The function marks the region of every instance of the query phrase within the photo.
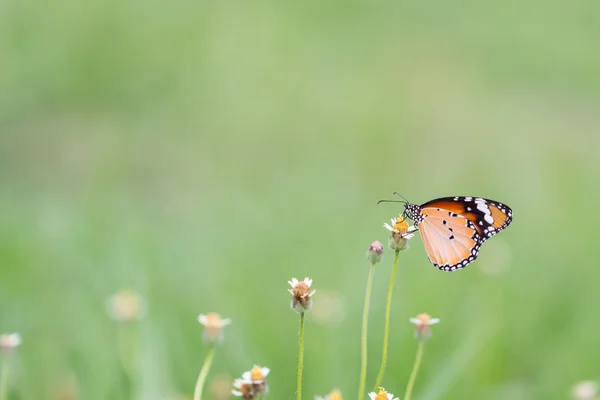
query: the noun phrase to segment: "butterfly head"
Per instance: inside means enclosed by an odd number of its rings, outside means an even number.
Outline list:
[[[405,214],[412,220],[416,223],[420,222],[420,208],[418,205],[407,202],[404,205],[404,214]]]

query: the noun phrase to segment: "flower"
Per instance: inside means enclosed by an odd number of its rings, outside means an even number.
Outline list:
[[[572,395],[573,399],[578,400],[595,400],[598,389],[598,383],[594,381],[582,381],[575,385],[572,390]]]
[[[431,326],[440,322],[440,318],[433,318],[429,315],[424,313],[418,315],[414,318],[410,318],[410,322],[416,325],[415,333],[415,337],[420,340],[425,341],[431,337]]]
[[[0,335],[0,349],[5,351],[9,351],[17,347],[21,344],[21,336],[17,333],[11,333],[7,334],[4,334]]]
[[[334,390],[329,394],[324,397],[317,396],[315,399],[316,400],[341,400],[343,399],[340,391],[336,389],[337,390]]]
[[[383,256],[383,253],[384,249],[382,244],[378,241],[374,241],[370,246],[367,252],[366,256],[370,263],[374,265],[374,264],[378,263],[382,260]]]
[[[260,396],[268,391],[268,386],[266,382],[266,377],[269,373],[270,369],[266,367],[262,367],[254,365],[252,369],[243,373],[241,379],[234,380],[232,394],[236,396],[241,397],[245,400],[251,400],[260,398]]]
[[[107,301],[107,311],[110,317],[116,321],[121,322],[128,322],[138,320],[144,317],[146,313],[146,305],[144,300],[137,292],[128,289],[124,289],[109,297]]]
[[[405,219],[401,215],[397,218],[391,218],[392,226],[384,222],[384,227],[392,233],[389,240],[389,248],[395,251],[400,251],[408,249],[408,240],[415,236],[410,232],[414,232],[417,229],[413,226],[409,227],[409,226]]]
[[[223,338],[223,327],[231,323],[231,319],[227,318],[223,319],[221,317],[218,313],[212,312],[205,315],[201,313],[198,317],[198,321],[204,326],[203,339],[207,342],[213,344],[220,343]]]
[[[311,309],[312,305],[312,297],[316,291],[314,290],[310,291],[310,287],[312,283],[312,279],[306,277],[303,281],[299,281],[295,278],[287,282],[291,285],[292,289],[288,289],[289,293],[293,296],[291,303],[292,308],[299,313],[302,313]]]
[[[265,381],[267,375],[269,374],[270,370],[268,367],[261,367],[255,364],[250,371],[245,371],[242,375],[242,379],[245,381],[249,381],[253,383],[260,383]]]
[[[399,400],[398,398],[394,398],[394,395],[385,391],[385,389],[380,387],[378,393],[373,392],[369,393],[369,396],[371,400]]]

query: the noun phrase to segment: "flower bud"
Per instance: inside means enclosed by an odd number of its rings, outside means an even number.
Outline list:
[[[370,246],[367,252],[366,257],[369,262],[373,265],[378,263],[382,260],[383,256],[384,249],[382,244],[378,241],[374,241]]]

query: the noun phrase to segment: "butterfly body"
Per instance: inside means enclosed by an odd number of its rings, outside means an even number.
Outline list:
[[[425,249],[432,264],[443,271],[453,271],[463,268],[476,259],[478,255],[482,244],[488,239],[507,227],[512,221],[512,212],[511,208],[500,202],[478,197],[457,196],[434,199],[421,205],[405,203],[405,212],[419,230]]]

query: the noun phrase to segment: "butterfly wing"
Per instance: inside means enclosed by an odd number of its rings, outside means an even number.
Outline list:
[[[512,210],[507,206],[499,202],[488,199],[464,196],[438,198],[419,206],[408,204],[407,212],[419,227],[425,249],[432,264],[441,270],[452,271],[463,268],[477,258],[481,245],[489,238],[507,227],[512,221]]]
[[[504,229],[512,222],[512,209],[504,204],[493,200],[478,197],[460,196],[455,197],[449,197],[432,200],[420,206],[421,210],[425,208],[431,208],[450,211],[463,216],[472,222],[482,239],[482,243],[492,236]]]
[[[420,210],[422,219],[418,226],[424,246],[431,263],[441,270],[452,271],[463,268],[468,264],[476,259],[483,240],[475,226],[469,219],[457,213],[439,208],[425,207]]]

